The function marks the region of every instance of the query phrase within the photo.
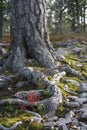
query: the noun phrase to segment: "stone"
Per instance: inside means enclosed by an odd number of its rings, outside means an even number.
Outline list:
[[[79,90],[77,91],[82,92],[87,92],[87,82],[82,82],[79,87]]]
[[[79,103],[74,101],[75,102],[67,102],[64,104],[68,107],[75,108],[77,108],[81,105]]]
[[[58,117],[56,116],[49,118],[48,121],[54,121],[58,120]]]
[[[59,118],[58,122],[57,120],[56,123],[57,125],[66,124],[68,124],[72,122],[71,119],[72,118]]]
[[[8,86],[12,81],[11,78],[4,76],[0,76],[0,88]]]
[[[16,85],[16,87],[21,88],[19,87],[24,87],[28,86],[29,82],[28,84],[28,81],[19,81]]]
[[[58,48],[57,52],[56,52],[58,56],[63,55],[63,56],[67,54],[68,52],[62,48],[60,48],[62,47]]]
[[[60,126],[62,130],[68,130],[67,126],[65,125],[67,124],[61,124],[61,126]]]
[[[81,108],[87,108],[87,104],[83,104],[82,103]]]
[[[0,47],[0,54],[1,56],[5,54],[5,50],[4,49]]]
[[[56,123],[54,122],[47,122],[43,123],[43,126],[45,127],[49,127],[56,126]]]
[[[87,130],[87,125],[83,125],[85,126],[82,126],[80,130]]]
[[[83,66],[81,63],[77,63],[76,66],[77,67],[79,68]]]
[[[81,99],[82,98],[86,98],[87,97],[87,93],[85,92],[84,92],[80,94]]]
[[[80,117],[80,118],[85,119],[87,119],[87,111],[83,113]]]
[[[73,119],[72,124],[73,125],[74,125],[78,126],[79,124],[79,123],[77,119]]]
[[[87,103],[87,98],[78,98],[74,100],[79,103],[81,105],[85,103]]]

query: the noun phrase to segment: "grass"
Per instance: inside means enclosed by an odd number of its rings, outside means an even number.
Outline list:
[[[57,41],[62,42],[66,41],[70,39],[75,39],[79,41],[79,42],[82,41],[86,41],[87,43],[87,34],[85,33],[69,33],[65,34],[58,34],[54,35],[50,34],[50,40],[56,42]]]

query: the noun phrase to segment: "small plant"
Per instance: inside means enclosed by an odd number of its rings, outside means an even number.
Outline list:
[[[16,110],[15,109],[13,105],[9,103],[3,108],[7,111],[8,111],[12,112]]]
[[[44,99],[48,98],[52,95],[51,94],[50,90],[44,90],[42,94]]]
[[[33,105],[36,104],[34,103],[40,100],[40,96],[35,92],[32,92],[28,94],[27,97],[27,101]]]

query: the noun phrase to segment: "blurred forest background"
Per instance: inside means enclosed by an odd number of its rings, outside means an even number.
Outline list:
[[[51,41],[52,40],[60,40],[61,38],[61,34],[64,35],[68,34],[69,35],[73,33],[74,34],[75,32],[75,35],[82,34],[86,35],[85,33],[87,30],[87,0],[46,0],[46,6],[47,10],[46,11],[48,27],[49,32]],[[8,38],[10,31],[10,0],[0,0],[0,38],[6,37],[7,42],[9,42],[9,36]]]

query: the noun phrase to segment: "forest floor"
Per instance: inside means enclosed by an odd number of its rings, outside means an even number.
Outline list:
[[[56,55],[59,66],[58,71],[55,71],[55,73],[49,73],[47,76],[50,82],[54,82],[55,76],[61,73],[65,74],[60,76],[62,77],[61,78],[58,82],[56,78],[56,83],[57,87],[61,90],[63,100],[61,104],[59,105],[57,110],[55,116],[51,117],[46,114],[43,107],[44,106],[34,107],[33,107],[29,109],[40,114],[43,121],[36,123],[35,120],[37,121],[36,117],[34,121],[34,123],[31,119],[32,115],[32,112],[28,113],[25,111],[25,107],[21,104],[18,108],[11,105],[12,100],[9,100],[7,104],[6,103],[3,107],[1,106],[2,102],[2,101],[6,101],[3,99],[9,99],[13,98],[15,93],[23,91],[37,90],[41,89],[42,90],[44,86],[43,86],[40,81],[39,86],[37,84],[33,83],[26,82],[22,77],[18,78],[16,74],[6,71],[1,71],[0,74],[0,130],[50,130],[54,129],[55,130],[87,130],[87,38],[86,34],[82,33],[80,34],[76,34],[70,33],[72,34],[56,35],[50,35],[52,45],[55,48],[54,55]],[[2,57],[6,52],[9,46],[10,39],[8,34],[5,34],[3,39],[0,40],[0,57]],[[43,67],[38,64],[35,60],[29,60],[27,66],[33,67],[34,70],[45,73],[46,71]],[[49,98],[49,92],[44,94],[47,94],[45,95],[45,99]],[[36,100],[40,100],[38,96]],[[15,129],[12,128],[16,125]]]

